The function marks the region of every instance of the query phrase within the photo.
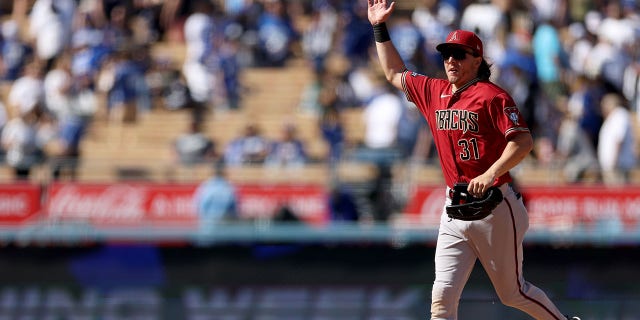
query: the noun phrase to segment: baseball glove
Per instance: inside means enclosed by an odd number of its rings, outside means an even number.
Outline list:
[[[464,183],[458,183],[453,190],[452,201],[451,205],[446,206],[447,215],[451,218],[466,221],[480,220],[486,217],[502,202],[503,198],[502,193],[498,187],[490,187],[482,198],[475,198],[468,194],[467,189],[468,184]]]

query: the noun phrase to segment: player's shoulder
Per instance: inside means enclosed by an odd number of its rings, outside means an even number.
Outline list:
[[[447,86],[448,82],[447,80],[423,74],[415,71],[408,70],[404,72],[404,80],[408,82],[421,83],[421,82],[426,83],[431,86]]]
[[[404,73],[406,77],[418,78],[419,77],[427,77],[427,76],[418,72],[409,70],[406,70]]]
[[[497,84],[491,81],[487,80],[482,80],[477,82],[477,89],[483,91],[487,93],[496,93],[494,94],[506,93],[506,90],[501,87]]]
[[[487,80],[483,81],[479,81],[476,88],[477,92],[481,92],[486,98],[491,100],[496,98],[503,99],[512,99],[509,93],[504,89],[498,85],[490,81]]]
[[[439,80],[444,81],[444,79],[436,78],[419,72],[411,70],[405,70],[404,73],[405,77],[410,78],[428,79],[431,80]]]

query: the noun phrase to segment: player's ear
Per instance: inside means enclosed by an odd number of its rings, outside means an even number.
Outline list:
[[[483,57],[473,57],[473,63],[474,67],[479,68],[481,64],[483,59],[481,58]]]

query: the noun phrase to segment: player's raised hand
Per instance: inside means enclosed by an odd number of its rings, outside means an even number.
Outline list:
[[[389,6],[386,0],[368,0],[368,18],[371,24],[374,25],[385,22],[393,11],[396,3],[392,1]]]

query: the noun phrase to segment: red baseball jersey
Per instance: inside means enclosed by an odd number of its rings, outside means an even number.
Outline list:
[[[452,93],[452,84],[448,80],[432,78],[410,71],[404,71],[402,79],[403,88],[407,99],[415,104],[427,120],[435,142],[446,184],[452,188],[456,182],[467,182],[486,171],[501,155],[509,139],[516,134],[530,131],[511,96],[501,88],[489,81],[476,79]],[[494,186],[513,181],[511,176],[507,173],[495,179]]]

